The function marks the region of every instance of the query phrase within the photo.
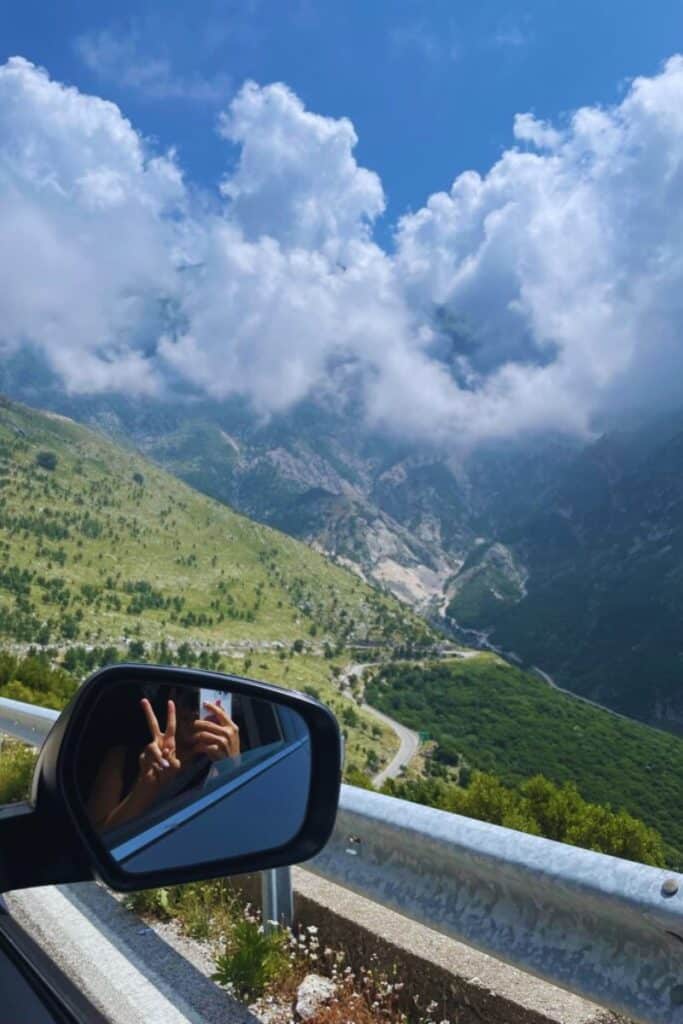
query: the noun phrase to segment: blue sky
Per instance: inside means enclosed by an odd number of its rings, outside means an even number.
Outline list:
[[[182,391],[223,399],[242,394],[262,416],[290,408],[307,396],[360,397],[369,424],[455,446],[553,428],[585,436],[620,408],[680,401],[683,343],[683,3],[536,0],[524,4],[349,0],[338,2],[240,0],[92,4],[25,0],[0,10],[4,60],[0,59],[0,354],[39,350],[69,392],[117,391],[162,397]]]
[[[387,212],[378,232],[388,242],[388,224],[406,210],[419,208],[431,192],[448,188],[457,173],[471,167],[484,172],[511,142],[513,114],[530,110],[543,119],[554,119],[584,104],[613,103],[633,75],[654,73],[665,58],[683,48],[683,2],[660,0],[653,6],[630,0],[539,0],[527,3],[438,0],[188,0],[92,2],[25,0],[0,9],[0,36],[5,58],[16,53],[45,66],[53,77],[115,101],[140,131],[178,149],[182,166],[195,180],[212,185],[226,169],[226,145],[212,130],[217,112],[247,77],[261,84],[284,80],[313,111],[335,117],[350,116],[360,137],[356,153],[359,163],[379,172],[387,195]],[[119,42],[119,53],[98,71],[83,60],[82,40]],[[164,82],[124,83],[131,64],[160,63]]]

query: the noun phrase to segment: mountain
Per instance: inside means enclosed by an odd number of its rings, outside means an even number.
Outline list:
[[[186,393],[141,401],[118,394],[67,395],[38,353],[21,352],[0,364],[0,392],[71,417],[135,448],[197,489],[260,521],[297,537],[424,612],[439,615],[448,582],[480,537],[491,537],[509,517],[520,515],[533,504],[533,497],[554,480],[578,446],[560,438],[537,438],[532,444],[511,443],[479,449],[465,459],[369,429],[360,408],[343,403],[333,394],[319,395],[267,420],[260,419],[240,397],[220,402]]]
[[[326,395],[264,422],[238,400],[220,403],[191,396],[141,402],[114,395],[79,397],[63,395],[50,379],[15,366],[13,378],[3,366],[0,382],[135,448],[194,487],[255,519],[296,537],[460,635],[463,628],[551,674],[560,685],[630,715],[674,729],[683,729],[683,696],[677,683],[680,666],[679,621],[683,591],[677,519],[680,511],[677,484],[683,470],[683,415],[675,412],[655,418],[633,414],[607,425],[604,435],[588,441],[546,435],[482,446],[465,456],[389,438],[365,426],[359,410],[339,407]]]
[[[386,588],[434,620],[447,608],[449,622],[489,633],[494,643],[552,674],[560,685],[632,716],[674,729],[683,729],[683,690],[678,684],[681,660],[679,625],[683,602],[679,481],[683,479],[683,425],[677,416],[639,423],[627,431],[615,429],[587,444],[555,437],[487,446],[459,460],[368,435],[338,414],[310,407],[259,428],[248,422],[229,433],[216,419],[206,419],[203,434],[191,419],[166,436],[127,432],[151,457],[217,497],[304,540]],[[194,449],[194,458],[180,459],[179,436]],[[223,447],[222,465],[214,454],[219,440]]]
[[[358,576],[334,565],[302,543],[250,520],[191,488],[134,452],[55,413],[42,413],[4,400],[0,401],[0,637],[25,644],[126,642],[133,638],[180,643],[187,639],[216,648],[236,642],[288,646],[297,641],[330,649],[349,643],[403,644],[433,640],[426,626],[405,606],[367,586]]]
[[[628,434],[606,435],[587,447],[568,465],[560,484],[546,491],[526,519],[501,531],[499,544],[507,551],[506,559],[492,557],[496,544],[486,543],[466,578],[463,569],[452,582],[448,614],[461,624],[488,630],[496,642],[515,651],[525,660],[539,664],[563,686],[638,718],[683,730],[683,642],[680,629],[683,612],[683,432],[671,422],[672,436],[650,427]]]
[[[138,450],[197,489],[255,519],[301,539],[420,609],[440,597],[444,584],[459,563],[440,536],[441,525],[423,497],[421,509],[416,504],[407,526],[381,503],[409,483],[414,470],[411,450],[380,437],[368,437],[359,418],[316,402],[306,403],[289,413],[262,423],[238,400],[220,403],[184,397],[175,401],[134,401],[118,395],[70,396],[41,378],[29,386],[30,372],[13,378],[5,367],[0,368],[0,384],[14,397],[68,416]],[[449,535],[457,529],[450,514],[444,522]],[[405,495],[397,499],[401,515],[407,514]],[[418,459],[415,469],[419,475],[424,459]],[[391,476],[398,465],[402,477]]]

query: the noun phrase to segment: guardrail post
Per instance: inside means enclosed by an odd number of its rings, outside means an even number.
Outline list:
[[[291,875],[291,870],[289,866],[266,870],[261,873],[261,890],[262,918],[265,931],[270,931],[278,925],[291,927],[293,919],[293,899]]]

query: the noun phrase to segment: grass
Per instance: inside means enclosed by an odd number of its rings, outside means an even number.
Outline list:
[[[0,743],[0,805],[28,800],[30,795],[31,785],[37,759],[37,750],[16,740],[4,737]]]
[[[310,1024],[435,1024],[454,1024],[459,1018],[456,993],[446,994],[439,1004],[424,998],[423,991],[415,991],[415,982],[423,982],[419,976],[409,985],[404,984],[400,964],[381,964],[378,955],[353,942],[343,945],[314,925],[300,926],[295,930],[277,929],[265,933],[260,918],[243,893],[223,879],[126,895],[124,902],[128,908],[148,920],[172,921],[186,934],[206,944],[214,962],[213,979],[246,1002],[255,1001],[253,1008],[260,1017],[276,1020],[293,1020],[298,988],[307,974],[314,973],[329,979],[334,987],[334,995],[310,1020]]]
[[[25,643],[115,642],[132,637],[178,644],[186,640],[215,647],[243,641],[291,644],[297,640],[321,649],[368,638],[379,643],[405,642],[408,637],[431,639],[429,630],[413,613],[296,540],[251,521],[199,493],[135,454],[64,418],[41,413],[4,401],[0,402],[0,636]]]
[[[683,856],[683,813],[679,799],[683,774],[683,742],[674,736],[590,706],[558,692],[536,678],[509,665],[493,655],[485,654],[462,661],[418,664],[392,664],[380,670],[366,688],[369,702],[411,727],[427,731],[439,746],[437,756],[454,763],[461,756],[473,767],[496,775],[512,786],[539,773],[556,783],[573,781],[586,801],[626,811],[659,831],[680,861]]]
[[[278,929],[267,932],[254,920],[243,918],[233,925],[223,951],[216,958],[213,979],[243,999],[252,1000],[262,995],[268,985],[284,975],[288,967],[286,934]]]

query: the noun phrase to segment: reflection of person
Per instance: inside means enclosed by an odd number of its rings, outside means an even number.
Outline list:
[[[106,752],[97,772],[87,803],[88,812],[92,822],[98,829],[108,829],[122,824],[148,811],[160,798],[175,795],[206,780],[212,762],[239,756],[240,750],[239,729],[220,704],[208,703],[204,705],[211,718],[201,719],[198,714],[198,695],[195,689],[176,687],[171,692],[171,697],[166,704],[165,727],[163,731],[150,699],[144,698],[139,702],[152,740],[140,751],[139,743],[133,750],[123,745],[114,746]],[[131,771],[133,756],[136,760],[135,769]]]

